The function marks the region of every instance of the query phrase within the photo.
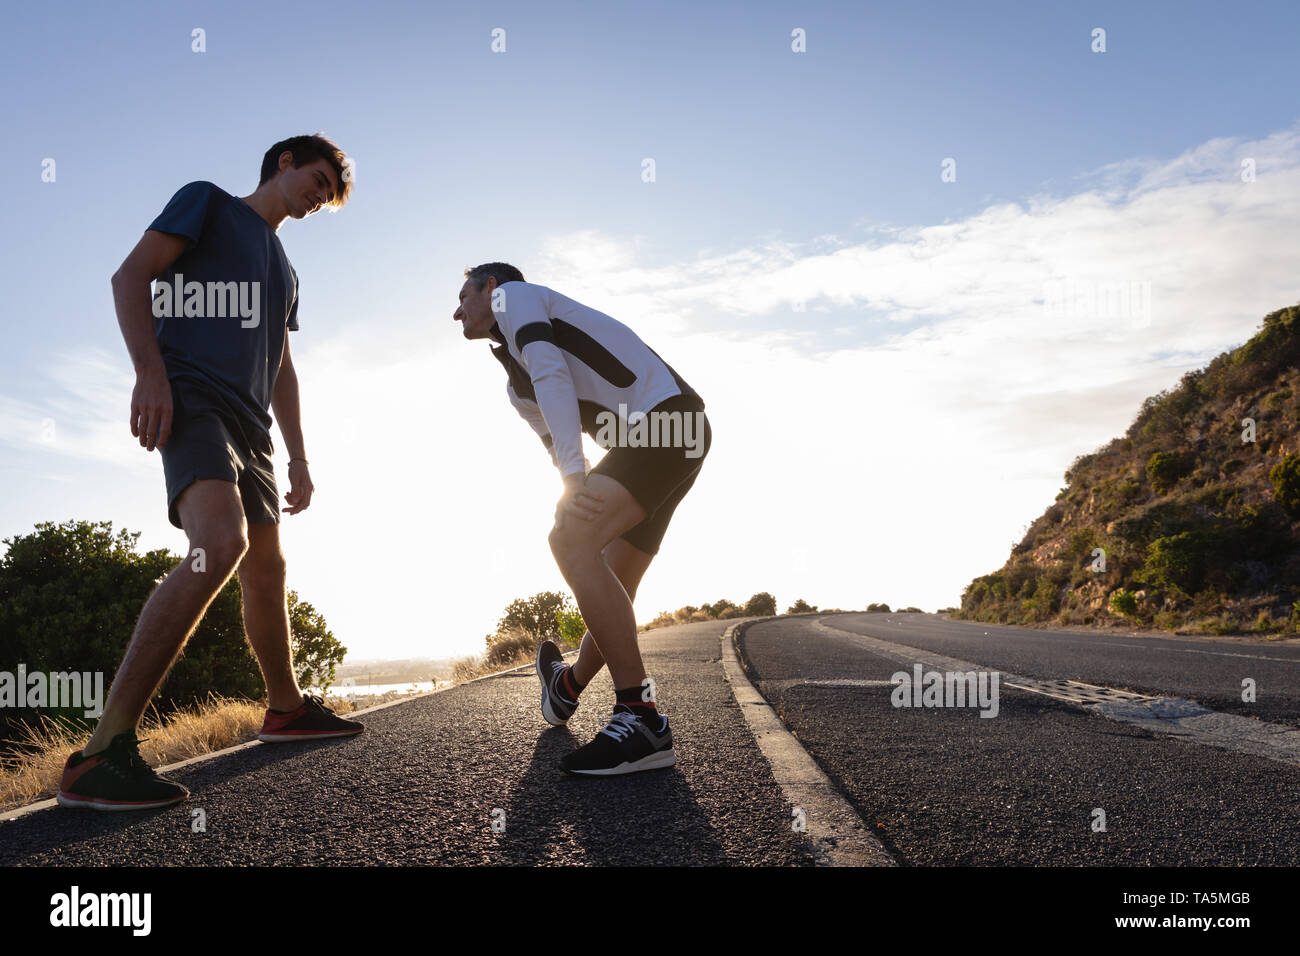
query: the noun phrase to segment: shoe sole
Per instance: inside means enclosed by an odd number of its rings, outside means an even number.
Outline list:
[[[275,734],[259,733],[258,739],[263,742],[272,743],[285,743],[309,740],[337,738],[354,736],[363,732],[364,728],[359,729],[333,732],[308,732]]]
[[[575,770],[561,767],[567,774],[586,776],[599,776],[618,775],[673,766],[677,762],[674,750],[670,747],[668,750],[655,752],[634,762],[626,762],[613,768]]]
[[[547,680],[543,674],[541,657],[545,641],[538,649],[535,659],[535,669],[542,687],[541,709],[545,720],[553,726],[566,726],[568,718],[560,718],[552,708]]]
[[[60,791],[55,799],[60,806],[72,809],[90,809],[102,811],[119,811],[142,810],[160,808],[182,802],[190,796],[188,792],[182,795],[164,800],[140,802],[124,801],[112,801],[67,794]]]

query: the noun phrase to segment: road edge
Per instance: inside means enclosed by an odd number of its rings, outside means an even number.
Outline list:
[[[738,643],[740,636],[751,626],[775,619],[766,617],[729,625],[720,637],[720,661],[736,701],[785,798],[795,810],[803,810],[807,837],[819,866],[897,866],[896,862],[797,739],[784,725],[771,706],[749,680],[739,658]]]

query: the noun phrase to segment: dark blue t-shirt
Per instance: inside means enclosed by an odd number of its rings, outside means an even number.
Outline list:
[[[243,427],[256,426],[268,434],[271,424],[270,401],[282,358],[286,329],[297,330],[297,277],[274,230],[254,209],[210,182],[193,182],[180,189],[148,229],[189,238],[189,248],[157,279],[154,292],[155,331],[170,382],[199,390],[235,417]],[[180,296],[176,295],[180,275]]]

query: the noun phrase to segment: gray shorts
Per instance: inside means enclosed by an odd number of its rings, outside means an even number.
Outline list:
[[[171,381],[173,401],[173,418],[171,434],[165,447],[159,449],[163,462],[170,522],[178,528],[183,528],[176,505],[181,493],[197,479],[218,479],[235,483],[249,524],[279,524],[279,496],[271,459],[274,450],[269,433],[250,423],[242,424],[220,400],[195,383],[185,379],[175,379]]]

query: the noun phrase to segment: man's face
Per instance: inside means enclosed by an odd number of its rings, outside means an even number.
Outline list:
[[[460,304],[453,316],[454,320],[461,322],[463,336],[468,339],[477,339],[489,337],[491,329],[496,321],[491,308],[491,296],[498,283],[494,277],[489,277],[481,289],[476,288],[474,279],[467,279],[459,292]]]
[[[277,181],[280,195],[291,218],[303,219],[333,199],[338,191],[337,177],[333,169],[325,159],[321,158],[297,168],[292,167],[292,153],[286,150],[279,159],[280,173]]]

